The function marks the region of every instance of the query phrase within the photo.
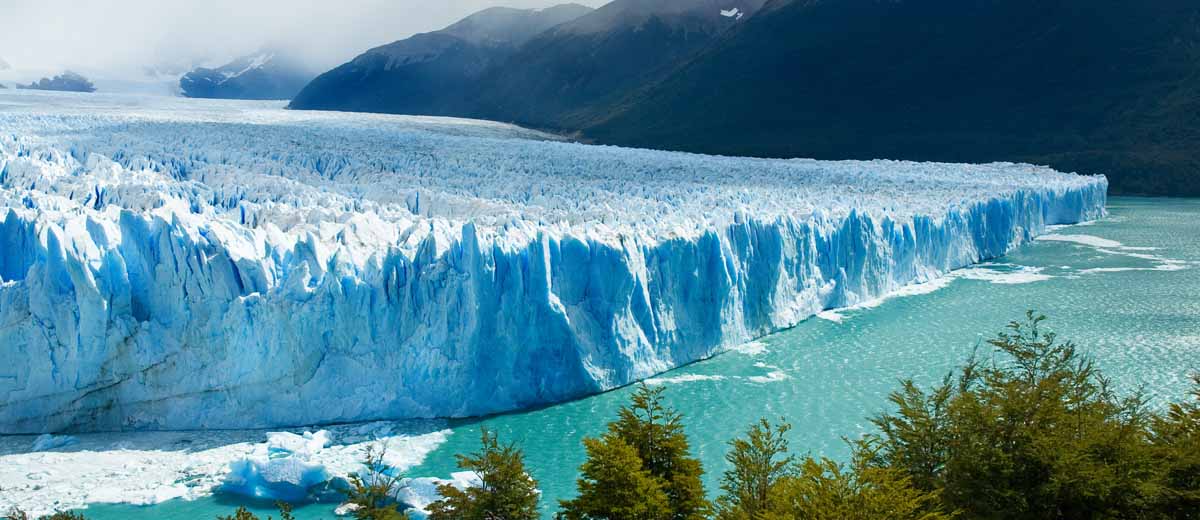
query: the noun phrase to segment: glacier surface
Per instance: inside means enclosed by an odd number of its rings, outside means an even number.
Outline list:
[[[827,310],[852,307],[1000,255],[1046,232],[1047,226],[1080,222],[1103,216],[1108,181],[1009,162],[975,165],[883,161],[849,162],[731,158],[574,144],[511,126],[481,121],[289,111],[271,103],[0,92],[0,360],[0,433],[273,427],[388,419],[479,415],[562,401],[637,381],[785,328]]]

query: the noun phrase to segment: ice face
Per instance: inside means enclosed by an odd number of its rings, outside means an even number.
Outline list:
[[[481,415],[566,400],[649,377],[790,326],[823,311],[860,304],[1006,252],[1057,225],[1092,219],[1103,215],[1107,181],[1028,165],[740,159],[574,144],[505,125],[477,121],[285,111],[266,103],[90,96],[0,93],[0,357],[0,433],[148,429],[241,428],[402,418]]]

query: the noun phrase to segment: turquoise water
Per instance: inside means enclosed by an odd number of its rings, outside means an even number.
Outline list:
[[[975,276],[961,277],[935,292],[891,299],[874,308],[844,312],[841,323],[814,318],[791,330],[764,339],[759,348],[744,348],[661,376],[669,402],[684,413],[694,448],[708,472],[706,483],[715,494],[727,441],[759,417],[784,417],[794,425],[789,441],[797,451],[840,458],[848,452],[842,440],[870,430],[868,417],[886,408],[886,397],[903,377],[912,377],[926,384],[940,379],[1008,321],[1020,318],[1027,309],[1036,309],[1050,316],[1049,326],[1095,357],[1105,371],[1126,389],[1143,387],[1161,403],[1185,395],[1189,374],[1200,369],[1200,200],[1113,198],[1108,220],[1062,230],[1058,233],[1098,237],[1123,244],[1040,241],[1018,250]],[[551,514],[558,499],[573,495],[576,469],[583,460],[582,437],[599,434],[631,391],[625,389],[525,413],[452,423],[454,434],[409,475],[446,477],[455,470],[454,454],[476,450],[481,425],[524,447],[531,471],[544,493],[544,511]],[[173,501],[151,507],[93,506],[86,511],[89,518],[100,520],[133,518],[178,519],[210,518],[231,512],[242,502],[216,497],[191,502]],[[332,505],[312,505],[296,511],[301,519],[332,517]],[[256,512],[271,513],[269,506],[259,503]]]

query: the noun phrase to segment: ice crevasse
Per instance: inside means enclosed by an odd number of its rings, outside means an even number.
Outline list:
[[[480,415],[563,401],[643,379],[793,325],[826,309],[852,305],[1005,253],[1042,233],[1048,225],[1074,223],[1103,216],[1108,181],[1019,163],[971,165],[885,161],[839,162],[729,158],[567,143],[514,127],[477,121],[295,112],[267,104],[95,97],[86,107],[65,96],[12,93],[0,102],[0,360],[0,433],[151,429],[252,428],[406,418]]]

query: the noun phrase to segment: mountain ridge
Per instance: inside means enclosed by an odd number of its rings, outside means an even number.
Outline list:
[[[669,73],[674,64],[712,43],[715,37],[760,7],[765,0],[616,0],[595,10],[570,3],[539,10],[490,8],[467,17],[442,30],[421,34],[370,50],[314,80],[291,102],[291,108],[380,112],[479,118],[513,122],[532,127],[568,131],[603,118],[626,94]]]
[[[973,0],[949,5],[936,1],[815,0],[774,0],[737,32],[653,87],[619,114],[583,132],[599,142],[719,154],[830,159],[881,158],[965,162],[1012,161],[1046,164],[1058,169],[1108,174],[1117,193],[1200,194],[1194,171],[1200,166],[1200,101],[1200,36],[1200,6],[1179,0],[1130,5],[1119,2]]]
[[[216,68],[199,67],[183,75],[179,81],[180,90],[185,97],[206,98],[267,100],[292,99],[317,73],[301,59],[283,50],[267,48],[255,53],[239,57],[226,64]]]

